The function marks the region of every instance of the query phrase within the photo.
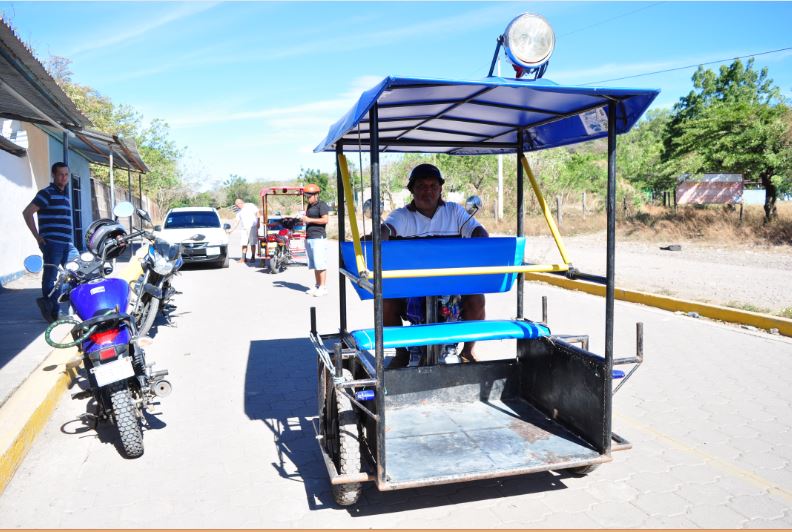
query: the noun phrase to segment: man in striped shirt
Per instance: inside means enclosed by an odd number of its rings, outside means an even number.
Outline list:
[[[58,293],[50,295],[57,277],[57,267],[77,258],[79,254],[73,244],[70,200],[68,196],[68,186],[70,175],[68,166],[62,162],[57,162],[51,167],[52,184],[38,192],[34,199],[23,211],[24,220],[41,249],[45,265],[42,277],[42,289],[43,297],[36,301],[46,321],[54,321],[58,316]],[[37,213],[38,229],[32,216]]]

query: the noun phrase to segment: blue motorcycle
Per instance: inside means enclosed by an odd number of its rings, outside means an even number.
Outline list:
[[[59,301],[71,303],[75,316],[60,317],[45,330],[45,339],[52,346],[58,348],[77,347],[81,353],[88,382],[88,389],[72,397],[89,393],[95,400],[98,410],[96,417],[97,422],[111,422],[117,429],[123,454],[130,458],[140,457],[144,452],[142,427],[144,410],[158,398],[169,395],[172,386],[165,378],[168,370],[152,371],[153,364],[147,364],[135,320],[127,311],[130,288],[125,279],[106,277],[113,272],[112,260],[121,254],[133,238],[140,236],[152,237],[141,229],[128,234],[125,228],[115,220],[101,219],[92,223],[86,232],[86,251],[77,259],[60,268],[54,290],[60,292]],[[71,333],[72,341],[58,342],[51,337],[54,329],[65,324],[72,325]],[[26,270],[33,272],[40,271],[45,266],[40,256],[30,256],[25,261]],[[129,217],[135,210],[130,203],[121,203],[114,210],[115,217]],[[144,219],[149,215],[138,209],[138,214]]]

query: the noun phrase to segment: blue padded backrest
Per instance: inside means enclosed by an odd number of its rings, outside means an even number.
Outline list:
[[[383,271],[388,270],[499,266],[511,266],[523,264],[525,237],[494,237],[490,238],[435,238],[385,241],[381,243]],[[383,297],[389,298],[506,292],[510,290],[516,278],[516,273],[466,276],[452,276],[398,279],[384,279]],[[352,242],[341,242],[341,248],[344,268],[353,274],[358,275]],[[362,243],[367,260],[368,268],[373,269],[372,241]],[[372,294],[353,284],[361,299],[373,299]]]

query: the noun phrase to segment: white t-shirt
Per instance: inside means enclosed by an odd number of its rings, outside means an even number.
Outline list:
[[[245,203],[236,216],[243,231],[248,231],[258,223],[258,210],[256,206],[250,203]]]
[[[408,206],[397,209],[390,213],[385,222],[395,230],[397,236],[408,237],[439,236],[452,236],[459,235],[461,230],[462,237],[470,238],[474,229],[482,225],[460,205],[452,202],[443,202],[435,212],[432,218],[428,218],[415,209],[412,203]]]

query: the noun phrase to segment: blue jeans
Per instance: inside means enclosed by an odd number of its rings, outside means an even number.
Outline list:
[[[52,309],[57,308],[57,300],[60,295],[58,292],[49,295],[52,290],[56,280],[58,271],[57,269],[58,265],[63,266],[68,262],[79,258],[79,253],[73,244],[50,241],[46,241],[40,247],[43,254],[44,267],[42,277],[42,293],[45,298],[49,297],[52,304]]]

